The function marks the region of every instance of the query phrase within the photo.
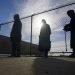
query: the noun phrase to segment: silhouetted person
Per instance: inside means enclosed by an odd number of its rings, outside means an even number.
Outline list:
[[[43,19],[42,22],[43,25],[42,25],[39,37],[39,49],[40,51],[44,51],[44,56],[47,57],[48,57],[48,52],[50,49],[51,45],[50,38],[51,30],[49,25],[47,24],[45,19]]]
[[[68,15],[71,19],[70,23],[65,26],[64,29],[66,31],[70,31],[71,35],[70,38],[71,36],[70,42],[70,46],[73,50],[73,51],[72,55],[69,56],[74,56],[75,58],[75,14],[74,10],[69,10],[67,13]]]
[[[21,39],[21,35],[22,23],[21,22],[18,14],[17,14],[15,15],[14,16],[14,22],[10,36],[12,45],[12,51],[11,56],[14,57],[20,57],[20,49]]]

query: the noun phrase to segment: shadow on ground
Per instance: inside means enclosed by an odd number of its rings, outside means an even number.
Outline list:
[[[42,58],[37,58],[34,60],[33,67],[34,75],[75,75],[75,62],[71,61],[63,60],[64,59],[50,58],[44,58],[40,57]],[[69,60],[69,59],[68,58],[68,60]],[[71,60],[71,59],[70,58],[70,60]]]
[[[17,58],[19,57],[14,58],[2,57],[0,59],[0,75],[75,75],[75,58],[61,57],[51,57],[47,58],[39,57],[23,57]]]

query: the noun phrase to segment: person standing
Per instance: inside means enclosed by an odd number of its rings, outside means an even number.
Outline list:
[[[73,53],[69,56],[71,56],[75,57],[75,14],[74,10],[68,10],[67,13],[67,15],[71,18],[70,23],[65,26],[64,29],[66,31],[70,31],[70,35],[71,33],[70,38],[71,36],[70,41],[70,46],[72,50],[73,48]]]
[[[21,35],[22,23],[21,22],[18,14],[15,14],[14,17],[14,22],[10,35],[10,37],[12,45],[12,50],[11,57],[20,57],[20,52],[21,40]]]
[[[44,52],[44,56],[47,57],[48,57],[48,51],[50,50],[51,46],[50,36],[51,34],[51,29],[49,25],[47,24],[45,19],[42,19],[42,24],[43,24],[40,31],[39,40],[39,50]]]

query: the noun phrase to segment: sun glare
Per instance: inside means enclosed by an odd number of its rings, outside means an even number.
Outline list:
[[[50,19],[48,15],[42,14],[44,15],[39,15],[34,17],[33,20],[33,30],[36,31],[34,32],[38,34],[40,31],[42,25],[42,21],[41,23],[42,19],[45,19],[48,25],[49,24],[50,26],[49,22],[50,24]]]

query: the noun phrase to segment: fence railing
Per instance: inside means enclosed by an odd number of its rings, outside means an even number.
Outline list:
[[[52,11],[66,7],[73,5],[75,5],[75,2],[74,2],[72,3],[71,3],[59,6],[48,10],[46,10],[42,12],[35,13],[31,15],[24,17],[20,18],[21,20],[31,17],[31,29],[30,42],[30,56],[32,54],[32,50],[31,52],[32,46],[32,39],[33,35],[32,37],[33,31],[33,17],[37,15],[38,15]],[[2,23],[1,22],[0,27],[3,25],[9,24],[15,21],[12,21],[14,20],[8,22]],[[67,49],[66,52],[50,52],[53,53],[70,53],[72,52],[67,52]]]

